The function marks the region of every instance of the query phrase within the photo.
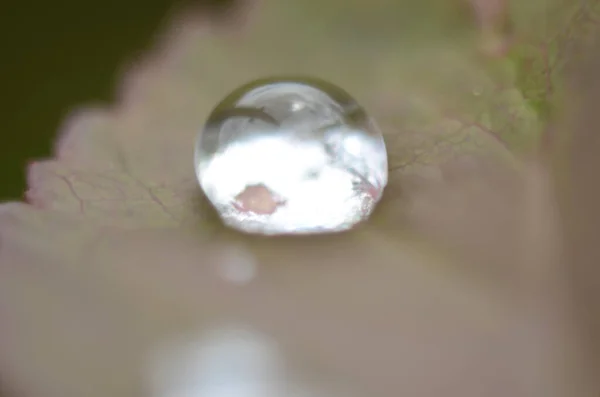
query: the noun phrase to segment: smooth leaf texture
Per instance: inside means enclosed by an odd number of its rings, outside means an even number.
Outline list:
[[[514,2],[508,11],[485,11],[490,2],[378,0],[365,5],[363,1],[285,2],[270,0],[254,6],[242,30],[214,24],[192,13],[176,19],[157,50],[129,70],[120,88],[119,102],[109,108],[86,108],[73,113],[58,140],[55,158],[33,163],[29,169],[28,203],[6,203],[0,212],[0,372],[17,392],[34,397],[148,395],[147,359],[155,350],[186,336],[197,337],[220,327],[251,327],[277,340],[294,375],[327,396],[331,386],[362,396],[596,396],[583,356],[561,249],[561,233],[552,175],[535,153],[552,111],[564,101],[563,72],[569,58],[593,36],[600,2],[541,1]],[[347,89],[368,109],[384,130],[390,157],[391,179],[383,200],[370,222],[349,234],[298,238],[260,238],[240,235],[224,228],[202,197],[193,174],[193,142],[210,110],[227,92],[254,78],[284,74],[310,74],[329,80]],[[257,270],[253,279],[242,285],[226,273],[233,267]],[[506,53],[490,53],[490,40],[506,34],[512,46]],[[510,32],[502,29],[506,15],[512,23]]]
[[[600,255],[597,236],[600,231],[600,214],[598,203],[600,191],[598,183],[598,170],[600,166],[600,143],[598,132],[600,121],[596,105],[600,97],[600,85],[597,73],[600,68],[600,40],[596,39],[591,47],[590,54],[579,66],[570,78],[570,101],[566,119],[556,127],[557,131],[570,130],[566,153],[555,148],[556,178],[558,182],[563,218],[564,249],[561,257],[573,283],[578,314],[582,317],[583,334],[589,343],[588,353],[592,370],[596,374],[600,367],[599,324],[600,303],[598,266]]]

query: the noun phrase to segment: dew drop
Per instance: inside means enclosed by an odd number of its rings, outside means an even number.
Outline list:
[[[301,234],[335,232],[346,230],[369,218],[387,183],[387,156],[382,134],[375,123],[352,97],[340,88],[321,80],[304,78],[257,80],[241,87],[230,94],[213,110],[197,140],[195,151],[195,169],[201,188],[226,225],[244,232],[264,234]]]

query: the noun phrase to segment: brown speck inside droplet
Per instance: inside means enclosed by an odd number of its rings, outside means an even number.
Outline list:
[[[236,196],[234,205],[239,211],[255,213],[261,215],[269,215],[274,213],[279,207],[285,203],[266,187],[261,184],[248,186],[240,193]]]

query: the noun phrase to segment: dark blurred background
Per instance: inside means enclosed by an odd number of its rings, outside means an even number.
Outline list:
[[[21,199],[26,188],[25,169],[29,161],[49,156],[57,130],[71,108],[85,104],[111,101],[118,77],[124,65],[152,45],[153,39],[171,12],[183,7],[192,7],[213,13],[215,17],[224,15],[235,0],[106,0],[98,2],[71,0],[38,0],[17,2],[13,0],[5,2],[0,7],[0,101],[2,120],[0,127],[0,201]]]

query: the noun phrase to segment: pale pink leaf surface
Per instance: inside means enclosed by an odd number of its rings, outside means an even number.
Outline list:
[[[325,390],[332,386],[362,396],[561,396],[588,395],[563,271],[557,258],[560,246],[552,179],[543,165],[523,154],[536,147],[546,120],[539,101],[552,104],[568,37],[592,35],[573,15],[593,15],[599,2],[589,2],[588,9],[558,1],[533,1],[513,9],[515,54],[491,58],[482,53],[475,22],[469,27],[461,2],[379,0],[366,9],[360,1],[287,3],[263,0],[245,31],[229,34],[193,15],[176,20],[158,49],[128,72],[122,84],[120,101],[109,109],[82,109],[69,118],[57,143],[55,158],[33,163],[29,170],[28,204],[5,203],[0,212],[0,369],[18,390],[35,397],[148,395],[145,372],[149,355],[173,341],[228,326],[251,327],[277,340],[300,383]],[[372,221],[349,234],[295,239],[264,239],[238,235],[222,227],[199,193],[192,165],[193,142],[212,106],[228,92],[251,79],[280,73],[317,75],[344,87],[366,106],[385,131],[390,156],[391,182]],[[257,272],[242,284],[227,277],[227,269],[240,265]],[[531,15],[543,16],[548,24],[530,24]],[[552,69],[545,66],[545,56],[557,57]]]
[[[600,246],[597,241],[600,230],[600,213],[598,205],[600,197],[600,186],[598,182],[598,171],[600,167],[600,141],[598,133],[600,126],[600,117],[597,107],[600,96],[600,82],[598,75],[600,68],[600,41],[597,37],[590,46],[583,47],[589,54],[582,62],[578,64],[570,78],[569,93],[571,99],[567,106],[566,116],[555,128],[560,139],[553,152],[555,163],[558,194],[563,220],[564,248],[561,257],[574,289],[573,295],[577,304],[577,313],[581,319],[583,335],[589,346],[587,350],[591,372],[597,374],[600,369],[600,348],[598,335],[600,331],[600,309],[599,280]],[[567,150],[558,150],[566,143]],[[559,134],[569,130],[570,134]]]

